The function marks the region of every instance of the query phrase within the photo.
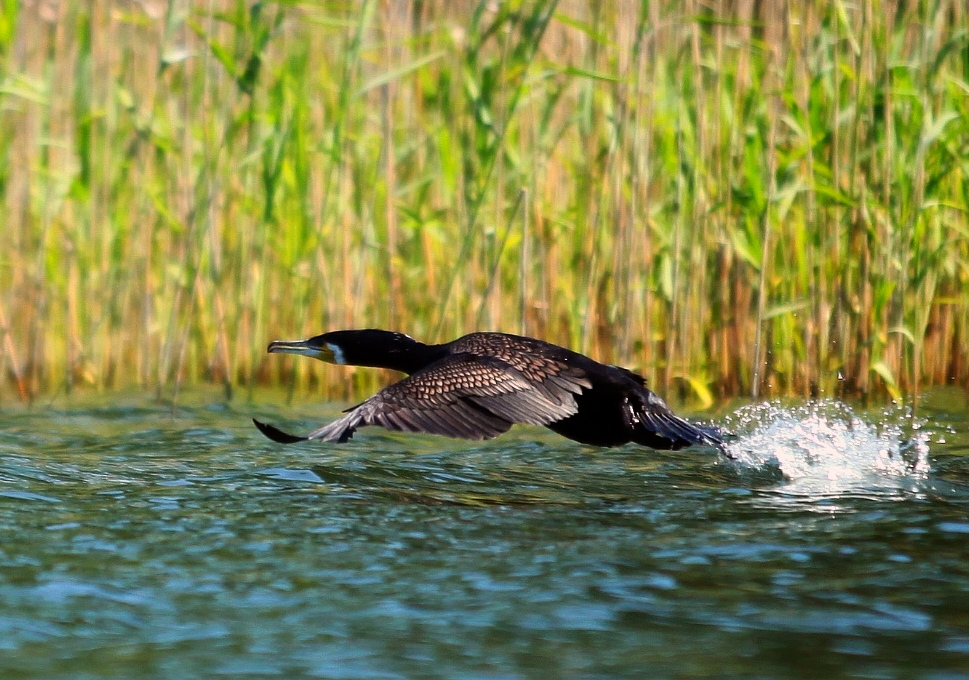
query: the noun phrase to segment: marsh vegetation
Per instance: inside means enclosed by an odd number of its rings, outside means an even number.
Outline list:
[[[755,3],[645,2],[207,2],[4,2],[0,18],[0,336],[7,394],[137,386],[169,395],[185,383],[216,382],[230,389],[277,381],[339,398],[374,386],[371,372],[319,371],[308,362],[266,362],[266,341],[342,327],[389,327],[435,342],[478,328],[523,332],[641,371],[659,391],[700,404],[736,394],[902,395],[928,384],[967,383],[969,330],[969,12],[962,0]]]

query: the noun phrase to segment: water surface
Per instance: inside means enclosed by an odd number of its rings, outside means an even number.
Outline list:
[[[784,677],[969,678],[969,419],[963,392],[940,389],[923,402],[916,418],[899,408],[867,412],[834,403],[745,406],[718,421],[736,431],[732,462],[705,448],[665,454],[631,446],[613,450],[593,450],[531,427],[483,444],[365,430],[344,447],[313,443],[284,447],[265,440],[249,423],[252,415],[298,430],[312,427],[338,411],[325,405],[223,404],[201,395],[182,398],[176,410],[140,397],[114,397],[4,411],[0,440],[0,678],[189,678],[193,677],[448,678]]]

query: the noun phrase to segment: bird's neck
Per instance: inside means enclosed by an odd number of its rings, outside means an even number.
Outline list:
[[[446,355],[446,348],[442,345],[430,345],[415,341],[406,345],[392,347],[383,351],[370,353],[364,358],[359,358],[347,362],[356,365],[388,369],[410,374],[421,369]]]

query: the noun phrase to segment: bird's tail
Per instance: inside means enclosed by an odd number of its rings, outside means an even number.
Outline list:
[[[648,395],[640,403],[630,403],[635,442],[659,449],[677,450],[692,445],[712,446],[728,456],[732,457],[727,450],[723,436],[720,430],[714,427],[695,424],[673,413],[663,400],[654,393],[647,391]]]

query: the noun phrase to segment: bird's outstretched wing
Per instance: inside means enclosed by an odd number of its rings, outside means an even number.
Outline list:
[[[273,426],[253,418],[253,422],[263,435],[275,442],[285,444],[295,443],[309,439],[304,436],[294,435],[281,430]]]
[[[574,395],[593,386],[585,370],[573,364],[575,359],[591,361],[564,348],[532,338],[501,333],[485,332],[465,335],[449,344],[455,352],[473,354],[479,357],[488,357],[499,360],[527,379],[533,388],[552,401],[572,401]]]
[[[493,438],[507,431],[515,423],[546,425],[575,414],[577,407],[573,394],[582,388],[551,390],[530,380],[506,362],[496,358],[460,353],[445,358],[383,389],[336,420],[300,438],[257,421],[256,426],[269,438],[282,444],[308,439],[346,442],[359,427],[375,425],[394,431],[419,432],[475,440]]]

